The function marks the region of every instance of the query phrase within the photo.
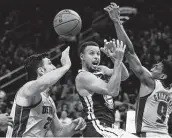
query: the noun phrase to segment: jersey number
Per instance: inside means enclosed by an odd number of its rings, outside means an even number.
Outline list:
[[[166,118],[167,108],[167,104],[166,103],[161,101],[158,105],[158,107],[157,114],[161,117],[157,119],[156,122],[160,123],[164,123],[164,122]]]
[[[47,122],[44,126],[44,129],[47,129],[49,126],[52,120],[52,118],[50,117],[47,118]]]

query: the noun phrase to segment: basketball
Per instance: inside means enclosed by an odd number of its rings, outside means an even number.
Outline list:
[[[79,33],[80,33],[82,25],[82,21],[78,13],[74,11],[69,9],[64,9],[66,10],[63,10],[58,13],[57,14],[54,19],[53,24],[55,31],[58,35],[63,36],[75,36]]]

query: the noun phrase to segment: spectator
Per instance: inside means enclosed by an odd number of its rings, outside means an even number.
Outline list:
[[[0,113],[5,113],[6,111],[7,106],[6,101],[6,93],[4,91],[0,90]]]
[[[61,116],[59,120],[60,120],[60,121],[63,125],[67,125],[71,123],[72,123],[72,119],[68,117],[67,116],[67,112],[66,111],[62,111],[61,114]]]

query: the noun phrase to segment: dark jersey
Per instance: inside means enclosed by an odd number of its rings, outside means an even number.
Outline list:
[[[84,97],[80,95],[79,96],[83,106],[83,116],[86,120],[88,122],[94,120],[98,120],[103,123],[108,124],[106,125],[112,126],[115,120],[114,115],[114,102],[112,96],[98,94],[96,93],[91,94],[91,92],[89,95]],[[103,80],[106,82],[109,80],[107,76],[106,76],[101,72],[95,72],[94,75]]]

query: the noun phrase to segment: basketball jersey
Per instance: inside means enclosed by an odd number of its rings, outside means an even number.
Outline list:
[[[49,130],[51,128],[49,128],[52,121],[53,117],[56,112],[55,105],[53,101],[50,96],[48,97],[44,94],[46,93],[41,93],[41,96],[42,98],[36,105],[28,107],[25,107],[17,105],[15,99],[14,101],[10,116],[13,118],[14,123],[13,127],[9,126],[7,132],[6,137],[44,137]]]
[[[89,96],[84,96],[84,97],[80,95],[79,96],[83,106],[83,119],[84,117],[87,123],[93,121],[91,120],[96,120],[96,119],[103,123],[109,125],[107,126],[112,126],[115,120],[114,115],[114,102],[112,96],[97,94],[98,93],[95,93],[91,94],[87,95]],[[101,72],[95,72],[94,75],[103,80],[107,82],[108,80],[108,78]]]
[[[159,80],[155,80],[155,88],[152,93],[148,95],[143,97],[139,97],[138,104],[137,103],[136,120],[136,131],[139,135],[140,132],[156,132],[168,134],[168,120],[169,116],[172,111],[172,90],[168,90],[164,88],[162,84]],[[141,86],[140,91],[143,92],[145,91],[144,86]]]

